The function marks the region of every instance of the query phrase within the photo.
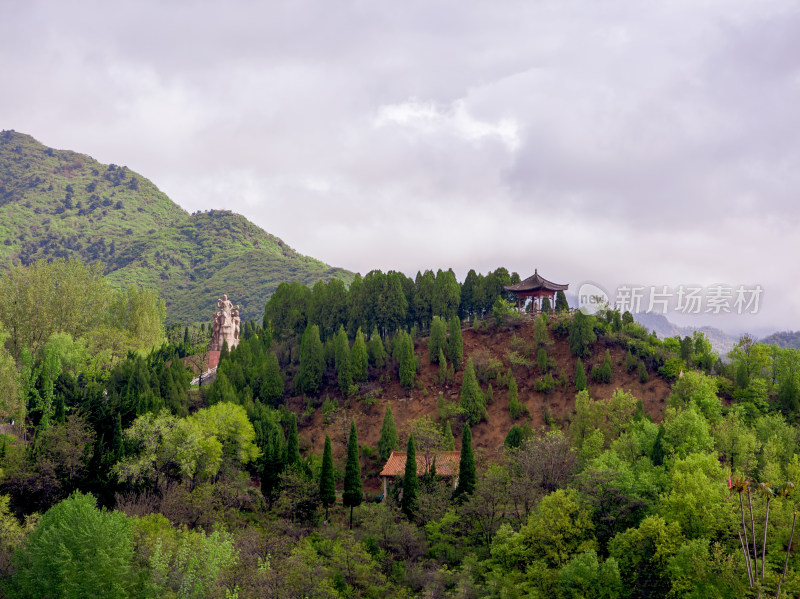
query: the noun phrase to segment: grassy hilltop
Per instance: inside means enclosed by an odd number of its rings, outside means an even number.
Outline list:
[[[189,214],[163,194],[151,181],[123,166],[101,164],[85,154],[48,148],[27,135],[8,130],[0,133],[0,267],[7,267],[17,261],[27,264],[37,260],[70,257],[103,264],[108,279],[119,288],[137,284],[156,289],[167,302],[167,322],[207,321],[214,309],[216,298],[225,292],[241,306],[245,319],[259,318],[269,296],[281,281],[299,281],[306,284],[335,277],[350,280],[352,273],[299,254],[281,240],[249,222],[246,218],[226,210]]]

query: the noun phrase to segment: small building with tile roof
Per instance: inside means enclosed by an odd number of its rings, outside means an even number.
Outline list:
[[[555,296],[558,291],[566,291],[570,285],[554,283],[542,277],[538,274],[538,269],[535,269],[535,274],[514,285],[504,286],[505,290],[516,294],[518,302],[518,309],[521,309],[522,305],[521,299],[531,297],[534,304],[534,312],[541,311],[541,302],[543,297],[550,297],[550,305],[553,310],[555,306]]]
[[[450,479],[454,488],[457,486],[460,463],[460,451],[442,451],[435,454],[435,470],[437,475],[445,479]],[[406,451],[393,451],[380,473],[383,483],[383,493],[385,498],[387,494],[388,482],[404,478],[406,465]],[[428,473],[431,468],[423,454],[418,453],[416,457],[418,477]]]

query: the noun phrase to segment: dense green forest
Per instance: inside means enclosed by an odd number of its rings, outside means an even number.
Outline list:
[[[8,597],[717,597],[796,596],[800,591],[800,562],[794,542],[795,488],[799,473],[800,352],[741,338],[725,363],[716,356],[704,335],[661,340],[632,321],[631,314],[607,310],[595,316],[569,311],[562,295],[548,315],[517,314],[502,287],[519,278],[502,268],[483,276],[472,271],[461,284],[449,270],[421,273],[413,280],[395,272],[357,275],[348,288],[336,279],[310,287],[282,283],[264,307],[263,318],[246,322],[239,346],[223,349],[214,382],[192,387],[192,368],[202,363],[210,333],[207,325],[163,328],[164,305],[153,292],[137,287],[117,292],[94,266],[60,260],[13,267],[0,280],[3,296],[17,298],[1,306],[0,400],[0,585]],[[382,494],[376,476],[390,452],[401,449],[429,464],[423,471],[410,467]],[[460,451],[457,485],[436,472],[437,451]],[[569,410],[551,408],[555,397],[570,397]]]
[[[212,315],[215,298],[226,292],[236,297],[244,318],[258,317],[267,299],[281,281],[292,280],[308,284],[336,277],[349,281],[353,274],[299,254],[281,240],[232,212],[215,210],[188,214],[147,179],[124,166],[102,164],[86,155],[46,147],[27,135],[11,131],[1,131],[0,140],[0,266],[6,268],[15,263],[29,264],[41,259],[70,258],[99,263],[111,284],[123,290],[134,284],[157,290],[166,303],[168,322],[201,322]]]

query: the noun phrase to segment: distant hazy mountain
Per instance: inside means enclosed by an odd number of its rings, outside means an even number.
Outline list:
[[[707,326],[699,327],[681,327],[671,322],[662,314],[638,313],[633,315],[635,320],[650,331],[655,331],[658,337],[662,338],[678,336],[691,336],[695,330],[702,332],[710,341],[716,353],[721,356],[725,356],[733,347],[738,341],[739,337],[731,335],[719,329]]]
[[[100,261],[110,282],[121,287],[138,284],[157,289],[167,303],[167,322],[208,321],[220,295],[226,292],[242,309],[243,318],[259,318],[267,299],[281,281],[298,281],[307,284],[336,277],[350,281],[353,274],[298,253],[276,237],[249,222],[245,217],[226,211],[188,214],[144,177],[124,167],[101,164],[86,155],[48,148],[29,136],[11,131],[0,132],[0,269],[20,260],[24,265],[36,260],[71,256],[87,262]]]
[[[774,333],[764,338],[759,340],[759,343],[776,345],[783,348],[787,348],[800,349],[800,331],[784,331]]]

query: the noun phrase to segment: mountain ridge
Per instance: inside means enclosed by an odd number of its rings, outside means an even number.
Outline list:
[[[0,269],[17,262],[28,264],[39,259],[76,258],[86,262],[100,262],[109,281],[120,289],[135,284],[157,289],[167,304],[167,322],[200,322],[210,319],[217,297],[226,292],[240,307],[244,319],[260,318],[266,301],[281,281],[299,281],[307,285],[337,277],[349,282],[354,274],[298,253],[282,240],[260,228],[242,216],[226,210],[188,213],[157,188],[150,180],[124,166],[102,164],[87,155],[70,150],[57,150],[44,145],[28,135],[10,130],[0,132],[0,262]]]

